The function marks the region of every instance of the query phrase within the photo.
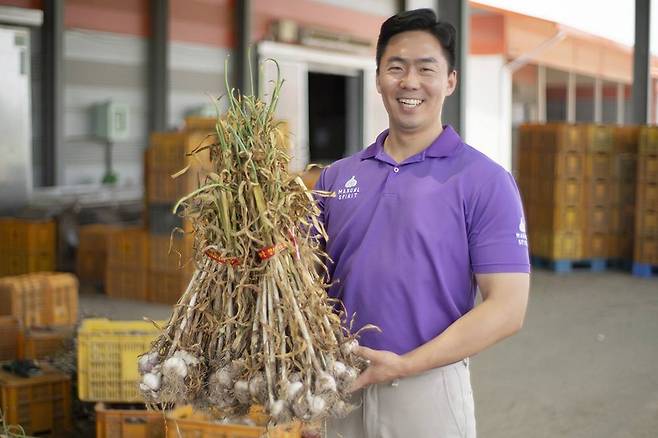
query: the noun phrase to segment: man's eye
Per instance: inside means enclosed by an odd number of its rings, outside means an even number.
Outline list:
[[[389,68],[389,71],[400,71],[402,70],[401,67],[397,66],[393,66]]]

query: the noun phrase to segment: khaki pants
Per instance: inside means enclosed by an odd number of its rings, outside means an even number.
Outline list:
[[[462,361],[398,381],[394,383],[372,385],[354,394],[354,403],[359,406],[345,418],[327,420],[325,438],[476,438],[473,396],[471,386],[468,359]]]

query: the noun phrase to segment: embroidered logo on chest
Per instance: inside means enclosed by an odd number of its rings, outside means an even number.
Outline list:
[[[344,188],[339,189],[337,192],[337,199],[339,200],[352,199],[357,197],[359,193],[359,189],[358,182],[355,176],[353,176],[344,184]]]

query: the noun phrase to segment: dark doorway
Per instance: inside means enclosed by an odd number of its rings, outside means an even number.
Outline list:
[[[325,164],[335,161],[359,150],[362,129],[361,104],[361,87],[362,81],[360,76],[348,76],[336,74],[309,72],[308,80],[309,122],[309,158],[311,163]]]

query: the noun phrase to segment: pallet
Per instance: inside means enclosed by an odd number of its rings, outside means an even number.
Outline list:
[[[594,272],[602,272],[606,271],[608,264],[607,259],[603,258],[597,258],[577,260],[563,259],[553,260],[535,256],[531,257],[532,266],[548,269],[557,273],[569,273],[576,269]]]
[[[634,262],[632,266],[632,272],[633,276],[645,278],[649,278],[653,276],[658,276],[658,265],[653,265],[645,263]]]

